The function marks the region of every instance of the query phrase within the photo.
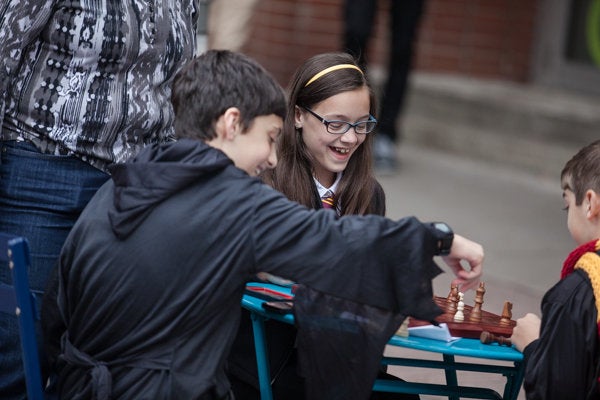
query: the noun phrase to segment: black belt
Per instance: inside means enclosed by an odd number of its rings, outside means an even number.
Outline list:
[[[169,366],[167,360],[146,358],[140,359],[125,359],[115,360],[108,363],[97,360],[76,348],[70,341],[68,337],[68,331],[61,337],[63,352],[61,358],[68,364],[83,368],[91,369],[92,387],[92,398],[96,400],[109,400],[112,392],[112,377],[108,367],[113,366],[127,366],[135,368],[141,368],[159,370],[169,370]],[[219,399],[216,397],[209,397],[206,399]]]

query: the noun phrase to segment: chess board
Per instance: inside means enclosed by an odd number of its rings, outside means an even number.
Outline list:
[[[445,313],[436,318],[436,322],[446,323],[452,335],[453,336],[479,339],[482,331],[487,331],[495,335],[506,337],[511,337],[513,328],[516,324],[515,320],[510,319],[502,321],[502,316],[483,310],[481,312],[481,321],[477,322],[471,321],[470,319],[473,306],[465,304],[463,312],[464,316],[464,321],[454,321],[454,310],[449,311],[448,302],[447,298],[435,296],[434,299],[436,303]],[[411,318],[410,320],[409,327],[426,325],[431,323],[426,321],[422,321]]]
[[[464,304],[464,321],[455,321],[454,317],[456,313],[456,297],[453,302],[449,299],[459,292],[453,287],[447,297],[434,296],[435,303],[445,312],[436,318],[437,322],[447,324],[452,336],[480,339],[482,332],[486,331],[495,335],[509,338],[516,323],[512,318],[511,312],[506,313],[502,310],[504,316],[487,311],[483,305],[483,297],[485,293],[485,288],[482,282],[476,296],[481,305],[481,320],[477,322],[472,320],[473,305]],[[279,313],[292,313],[292,304],[293,294],[282,291],[275,285],[262,285],[258,286],[246,285],[246,293],[264,300],[263,307],[269,311]],[[410,318],[409,327],[427,325],[431,322]]]

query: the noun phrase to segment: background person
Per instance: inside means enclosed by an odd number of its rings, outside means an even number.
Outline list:
[[[248,39],[250,28],[250,21],[253,13],[260,0],[208,0],[208,16],[207,25],[208,47],[210,49],[240,51]]]
[[[402,137],[397,129],[398,118],[401,114],[407,90],[408,78],[412,65],[413,49],[416,39],[419,25],[424,9],[425,0],[409,0],[395,1],[390,2],[389,46],[387,70],[387,76],[381,94],[378,133],[375,139],[374,153],[376,169],[380,171],[394,171],[398,166],[396,145]],[[362,69],[366,70],[368,62],[368,42],[372,35],[378,1],[374,0],[367,1],[361,0],[345,0],[343,13],[344,25],[343,49],[357,58]]]
[[[0,231],[27,237],[31,250],[30,286],[38,293],[38,307],[49,275],[55,266],[61,246],[78,216],[99,187],[109,178],[108,165],[122,162],[135,155],[146,145],[173,141],[173,111],[170,103],[171,81],[181,65],[192,58],[195,47],[195,25],[197,17],[196,0],[162,0],[96,1],[88,0],[72,3],[54,1],[6,0],[0,4],[0,193]],[[2,314],[0,318],[0,398],[6,399],[26,397],[16,317]],[[0,265],[0,282],[10,282],[10,274],[6,265]]]

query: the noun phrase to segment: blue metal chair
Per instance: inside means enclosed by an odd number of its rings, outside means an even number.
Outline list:
[[[27,391],[29,400],[40,400],[44,398],[38,349],[35,330],[35,321],[37,317],[34,299],[29,287],[28,276],[28,269],[30,262],[28,241],[24,238],[0,232],[0,262],[7,263],[11,271],[13,286],[0,283],[0,312],[16,314],[18,318]]]

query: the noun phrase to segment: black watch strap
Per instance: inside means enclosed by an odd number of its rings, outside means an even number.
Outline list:
[[[427,225],[429,225],[434,235],[438,242],[437,245],[437,255],[448,255],[451,249],[454,237],[453,231],[446,223],[442,222],[432,222]]]

